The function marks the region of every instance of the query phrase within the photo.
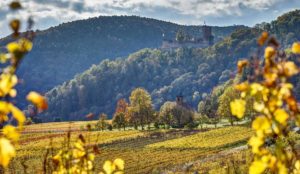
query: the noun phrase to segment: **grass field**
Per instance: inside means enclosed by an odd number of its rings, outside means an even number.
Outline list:
[[[43,160],[46,152],[46,148],[52,140],[52,146],[56,149],[63,145],[66,135],[66,131],[71,128],[72,132],[72,139],[76,138],[79,134],[83,134],[90,144],[98,144],[101,153],[96,157],[96,171],[101,170],[102,165],[105,160],[112,160],[116,158],[120,158],[124,159],[126,164],[125,173],[131,174],[158,173],[162,171],[170,170],[187,163],[203,159],[228,149],[245,145],[247,140],[253,133],[250,128],[239,126],[200,130],[174,130],[176,129],[166,130],[140,131],[135,130],[117,131],[92,131],[90,132],[81,130],[82,125],[91,124],[95,122],[75,122],[71,123],[50,123],[31,125],[26,127],[20,141],[17,156],[10,165],[10,173],[23,173],[23,165],[27,166],[27,173],[42,173]],[[202,162],[201,165],[194,165],[189,170],[195,171],[203,169]],[[203,168],[210,171],[208,166],[212,166],[212,170],[214,165],[208,165]],[[178,171],[184,171],[178,168]]]

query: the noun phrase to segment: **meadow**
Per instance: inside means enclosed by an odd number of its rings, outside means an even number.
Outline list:
[[[220,158],[228,151],[228,156],[240,151],[238,148],[242,147],[241,151],[246,151],[247,147],[247,140],[253,135],[253,131],[247,126],[227,126],[214,129],[207,126],[209,128],[191,130],[183,129],[152,130],[144,131],[134,130],[92,131],[88,131],[81,128],[88,124],[92,125],[96,122],[89,122],[51,123],[35,124],[26,126],[20,140],[17,149],[17,156],[11,163],[8,171],[11,173],[36,173],[43,173],[43,164],[47,150],[46,149],[52,148],[54,153],[59,148],[63,146],[66,141],[67,130],[71,130],[71,140],[74,141],[76,137],[80,134],[84,135],[89,145],[97,145],[99,148],[99,153],[96,157],[95,162],[96,171],[100,171],[105,160],[112,160],[116,158],[122,158],[125,162],[125,173],[133,174],[146,173],[183,173],[199,171],[199,173],[207,172],[208,173],[214,172],[216,165],[225,165],[213,161]],[[220,174],[220,170],[215,172]],[[222,171],[226,173],[226,169]]]

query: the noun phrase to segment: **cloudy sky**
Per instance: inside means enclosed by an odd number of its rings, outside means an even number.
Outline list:
[[[226,25],[241,24],[251,26],[264,21],[268,22],[274,19],[278,16],[288,11],[295,9],[300,8],[300,0],[20,0],[25,8],[26,9],[16,13],[9,12],[7,5],[12,0],[0,0],[0,37],[6,36],[9,32],[7,25],[9,20],[16,16],[25,18],[29,15],[33,17],[36,23],[35,25],[35,29],[45,29],[59,24],[64,22],[71,21],[104,15],[135,15],[159,19],[173,22],[181,24],[191,24],[196,25],[203,24],[204,20],[209,25],[225,26]]]

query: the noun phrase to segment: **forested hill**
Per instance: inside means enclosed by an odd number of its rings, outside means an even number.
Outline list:
[[[278,37],[281,42],[283,47],[286,47],[294,40],[300,39],[299,24],[300,26],[300,11],[294,11],[280,17],[269,24],[264,23],[259,25],[255,28],[250,29],[246,28],[237,30],[228,37],[222,41],[209,48],[203,49],[179,49],[171,51],[164,51],[157,49],[144,49],[129,56],[125,59],[113,60],[115,61],[105,60],[98,65],[94,65],[88,70],[69,81],[53,89],[47,93],[50,106],[48,112],[43,115],[45,120],[50,120],[54,116],[58,116],[66,120],[79,120],[84,119],[84,115],[91,112],[97,114],[102,111],[112,115],[117,99],[124,97],[127,98],[132,90],[137,87],[143,87],[151,93],[155,107],[157,108],[167,100],[174,100],[177,94],[182,94],[186,101],[196,108],[196,106],[201,99],[203,93],[208,92],[216,85],[224,82],[229,78],[236,67],[236,61],[240,58],[249,57],[256,49],[256,39],[262,31],[260,28],[264,28]]]
[[[165,51],[158,49],[144,49],[128,56],[126,59],[112,60],[106,60],[97,65],[92,66],[90,69],[81,74],[76,76],[73,80],[66,82],[62,85],[51,90],[47,95],[50,106],[48,112],[44,115],[44,119],[51,118],[55,116],[61,117],[65,120],[76,120],[84,119],[84,115],[91,112],[96,113],[106,112],[111,115],[114,110],[117,99],[124,97],[127,98],[132,90],[137,87],[142,87],[148,90],[152,95],[154,104],[157,108],[167,100],[174,100],[177,94],[182,94],[191,106],[196,106],[201,98],[201,94],[208,91],[219,83],[227,80],[230,76],[230,71],[235,65],[235,61],[240,57],[245,57],[249,46],[255,47],[256,37],[259,32],[255,29],[250,30],[240,30],[224,41],[217,44],[211,48],[205,49],[179,49],[172,51]],[[243,38],[242,40],[238,39],[243,36],[248,36],[250,39]],[[245,42],[245,44],[240,43]]]
[[[132,16],[114,16],[112,17],[101,17],[67,23],[42,31],[36,32],[36,37],[34,41],[34,47],[31,53],[27,56],[18,72],[19,77],[23,79],[25,83],[18,88],[19,95],[18,104],[27,104],[22,100],[29,91],[34,90],[44,93],[57,85],[73,78],[78,73],[80,73],[87,69],[93,64],[97,64],[105,58],[114,58],[127,55],[143,48],[156,48],[161,46],[163,32],[167,38],[174,38],[177,31],[182,28],[191,34],[199,35],[201,31],[199,27],[195,26],[182,26],[172,23],[151,19]],[[243,26],[234,26],[230,27],[213,27],[213,32],[218,40],[228,35],[237,28],[241,28]],[[3,45],[9,41],[9,37],[0,40],[0,45]]]

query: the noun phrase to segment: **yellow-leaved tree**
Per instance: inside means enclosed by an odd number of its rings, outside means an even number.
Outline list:
[[[251,63],[247,60],[242,60],[238,62],[238,72],[241,73],[246,66],[255,65],[255,71],[250,80],[240,83],[234,87],[241,92],[241,97],[231,102],[230,106],[232,114],[239,118],[244,117],[246,102],[245,98],[250,96],[254,99],[253,106],[254,110],[258,113],[252,123],[252,127],[256,133],[250,139],[248,143],[251,147],[254,158],[249,169],[249,174],[258,174],[266,172],[285,174],[290,173],[300,173],[300,161],[295,148],[295,142],[289,138],[291,131],[291,125],[294,123],[300,126],[300,114],[296,99],[293,94],[293,85],[290,81],[291,77],[299,73],[299,69],[295,63],[289,59],[283,51],[279,50],[279,45],[275,39],[269,36],[268,32],[263,32],[261,36],[258,40],[258,43],[261,47],[266,46],[264,53],[264,57],[261,59],[258,57],[254,59]],[[292,47],[292,53],[298,55],[300,54],[300,43],[294,43]]]

